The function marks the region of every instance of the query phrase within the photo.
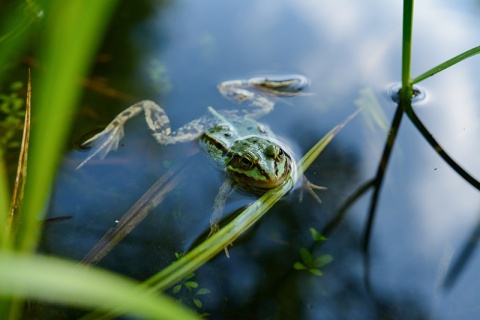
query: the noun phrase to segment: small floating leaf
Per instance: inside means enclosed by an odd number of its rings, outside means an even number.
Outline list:
[[[317,276],[322,276],[323,274],[321,270],[312,268],[308,270],[310,271],[309,272],[314,275]]]
[[[211,292],[210,290],[206,288],[201,288],[203,289],[200,289],[194,294],[198,295],[202,295],[207,294]]]
[[[311,228],[309,229],[312,236],[313,240],[321,242],[327,240],[327,239],[324,235],[320,233],[314,228]]]
[[[303,263],[299,262],[295,262],[293,266],[294,269],[299,270],[303,270],[307,269],[305,265]]]
[[[194,304],[199,308],[201,308],[203,306],[202,302],[198,299],[193,299]]]
[[[314,260],[313,265],[317,267],[321,267],[333,261],[333,257],[330,255],[323,255],[319,257],[318,257]]]
[[[182,285],[180,284],[176,285],[173,289],[173,293],[176,294],[181,290]]]
[[[185,286],[189,288],[196,288],[198,287],[198,283],[194,281],[187,281],[186,283],[185,281]]]
[[[300,254],[301,258],[305,265],[312,265],[313,261],[313,258],[310,252],[305,248],[301,248],[300,250]]]

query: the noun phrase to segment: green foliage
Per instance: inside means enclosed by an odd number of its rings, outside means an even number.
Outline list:
[[[38,53],[40,57],[43,69],[38,76],[37,84],[32,91],[33,106],[32,113],[32,128],[30,145],[29,168],[28,180],[26,185],[23,212],[24,218],[19,230],[17,242],[20,250],[31,251],[35,249],[40,233],[41,225],[39,221],[44,214],[43,210],[53,182],[59,162],[64,150],[80,93],[83,88],[79,84],[79,80],[84,77],[93,60],[94,54],[117,0],[92,1],[72,0],[67,1],[59,0],[45,0],[42,2],[45,13],[42,23],[41,34],[42,44]]]
[[[203,304],[199,297],[199,296],[204,295],[210,293],[210,290],[206,288],[199,288],[199,284],[192,279],[195,277],[195,273],[191,272],[191,273],[187,274],[183,280],[178,284],[173,287],[172,291],[174,294],[179,296],[179,300],[187,304],[191,303],[199,309],[203,308]],[[185,255],[183,254],[175,253],[177,259],[179,259]]]
[[[320,276],[324,273],[319,269],[334,260],[331,255],[322,255],[315,257],[313,255],[307,248],[300,248],[300,256],[301,260],[294,263],[293,267],[297,270],[308,270],[312,274],[316,276]]]
[[[31,255],[27,256],[20,254],[0,253],[0,296],[7,296],[13,292],[18,296],[26,296],[48,302],[62,303],[78,307],[91,308],[97,307],[103,310],[120,310],[124,313],[142,316],[149,319],[197,319],[194,314],[181,307],[172,299],[153,293],[146,288],[141,288],[138,283],[120,276],[95,268],[80,267],[75,263],[38,255]],[[7,318],[3,314],[2,319]]]
[[[181,307],[173,300],[159,295],[131,280],[94,268],[83,268],[74,263],[46,257],[34,253],[41,232],[43,212],[64,147],[82,88],[79,84],[91,65],[95,51],[117,0],[92,1],[74,0],[26,0],[18,3],[13,12],[3,13],[0,22],[0,82],[8,68],[14,66],[30,36],[38,36],[41,41],[40,52],[34,52],[43,68],[33,70],[35,80],[32,90],[33,103],[32,114],[33,119],[28,166],[27,182],[19,232],[10,234],[12,238],[3,242],[9,213],[9,191],[3,157],[3,148],[15,146],[12,136],[23,126],[24,101],[23,84],[19,82],[10,83],[9,91],[0,95],[0,185],[0,235],[3,245],[0,249],[0,319],[21,319],[22,299],[29,298],[42,302],[68,305],[139,316],[150,319],[196,319],[195,315]],[[33,22],[37,23],[35,33],[32,29]]]
[[[10,84],[8,93],[0,93],[0,155],[8,148],[20,147],[20,139],[16,140],[13,138],[23,129],[23,119],[25,114],[24,109],[25,99],[19,95],[19,91],[23,88],[23,82],[17,81]]]
[[[333,256],[326,254],[315,256],[309,249],[305,248],[300,248],[300,257],[301,261],[294,262],[293,268],[296,270],[306,270],[312,274],[316,276],[322,276],[323,272],[319,269],[333,261]],[[311,234],[314,241],[320,243],[326,241],[327,239],[324,235],[320,233],[314,228],[310,228],[309,230]]]
[[[309,230],[311,234],[314,241],[322,242],[328,239],[324,236],[324,235],[320,233],[314,228],[310,228]]]

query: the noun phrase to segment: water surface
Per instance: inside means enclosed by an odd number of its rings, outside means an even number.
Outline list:
[[[221,254],[195,273],[195,281],[211,293],[199,297],[203,307],[196,307],[188,294],[172,294],[200,313],[207,312],[210,319],[369,319],[387,317],[402,319],[471,319],[480,316],[477,300],[480,284],[475,272],[480,262],[475,254],[448,294],[439,287],[478,220],[479,194],[450,168],[425,141],[407,118],[403,120],[381,193],[370,246],[370,293],[365,284],[365,254],[361,246],[371,193],[367,194],[351,207],[334,232],[321,245],[313,241],[309,229],[323,230],[336,216],[341,205],[359,186],[375,175],[395,106],[386,92],[400,79],[401,14],[402,3],[398,1],[228,1],[167,1],[124,3],[118,10],[99,56],[107,57],[92,70],[91,78],[107,78],[107,85],[124,94],[111,97],[100,91],[86,90],[72,140],[78,142],[85,133],[105,126],[116,114],[135,101],[149,99],[156,101],[166,110],[175,128],[206,113],[207,105],[220,109],[236,106],[216,93],[216,85],[222,81],[268,74],[302,74],[310,79],[309,94],[278,102],[275,110],[261,121],[290,143],[300,156],[328,131],[356,110],[360,92],[368,92],[377,100],[384,127],[360,115],[337,136],[307,172],[308,179],[329,189],[321,192],[322,206],[309,197],[299,204],[296,192],[275,206],[260,222],[230,247],[230,259]],[[195,145],[159,147],[149,133],[140,117],[128,125],[119,151],[109,154],[106,159],[93,161],[79,171],[74,169],[86,156],[86,152],[72,151],[65,155],[52,198],[50,217],[72,215],[72,220],[46,226],[42,250],[53,254],[80,260],[96,242],[167,169],[194,154]],[[210,212],[222,178],[203,157],[197,157],[194,173],[186,179],[98,265],[143,280],[174,261],[176,252],[184,252],[208,233]],[[479,129],[479,57],[473,57],[421,83],[427,99],[414,107],[421,119],[447,152],[473,176],[480,177],[478,145]],[[416,4],[412,63],[414,76],[478,44],[480,7],[476,1],[421,1]],[[322,277],[292,268],[304,246],[315,255],[332,254],[334,261],[322,268]],[[229,199],[227,211],[231,213],[251,202],[255,198],[239,192]]]

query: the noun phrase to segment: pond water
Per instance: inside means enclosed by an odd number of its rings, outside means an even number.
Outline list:
[[[480,293],[480,278],[475,274],[480,264],[478,253],[473,255],[448,292],[440,286],[479,221],[480,194],[452,170],[427,143],[406,117],[402,123],[381,191],[371,237],[369,262],[366,266],[362,242],[372,191],[356,201],[323,243],[313,241],[310,228],[322,232],[338,215],[340,207],[357,189],[375,175],[395,107],[387,91],[400,80],[402,1],[313,1],[301,0],[231,1],[209,0],[201,1],[147,1],[123,2],[116,13],[85,92],[71,141],[78,145],[90,131],[102,128],[133,101],[154,100],[166,110],[174,129],[206,113],[209,105],[217,109],[236,107],[217,92],[216,85],[222,81],[262,75],[301,74],[311,80],[307,95],[278,100],[274,111],[260,120],[292,145],[300,157],[324,135],[357,109],[357,99],[372,95],[379,105],[376,123],[363,112],[346,126],[305,173],[312,182],[329,188],[319,193],[322,205],[307,196],[301,204],[296,191],[276,205],[264,218],[229,248],[230,257],[220,254],[196,272],[192,279],[202,288],[210,289],[208,294],[194,296],[190,291],[166,292],[201,313],[210,313],[209,319],[472,319],[480,317],[477,298]],[[41,251],[79,260],[168,169],[196,153],[195,143],[164,147],[158,145],[148,132],[142,115],[128,124],[119,150],[75,170],[88,153],[73,149],[65,155],[52,196],[48,217],[71,216],[70,220],[46,225]],[[123,240],[98,265],[143,281],[175,260],[175,253],[184,253],[208,234],[213,201],[223,179],[203,157],[194,157],[194,170]],[[480,177],[478,142],[480,134],[479,88],[480,57],[471,58],[419,84],[427,97],[415,106],[416,112],[444,149],[474,177]],[[415,6],[412,70],[413,77],[478,44],[480,3],[476,1],[436,1],[419,1]],[[321,267],[322,277],[292,267],[299,260],[302,247],[315,256],[332,255],[333,261]],[[256,198],[241,192],[230,196],[225,210],[227,217]],[[203,305],[195,305],[193,298],[199,299]]]

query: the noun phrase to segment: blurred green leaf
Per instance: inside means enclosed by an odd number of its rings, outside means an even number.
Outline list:
[[[373,131],[378,127],[383,132],[387,132],[389,125],[389,121],[384,111],[370,88],[364,88],[359,91],[359,97],[353,102],[357,107],[365,110],[362,113],[368,127]]]
[[[173,293],[176,294],[181,290],[182,285],[180,284],[176,285],[173,289]]]
[[[305,248],[301,248],[300,251],[300,255],[303,262],[306,266],[311,266],[313,263],[313,258],[309,250]]]
[[[333,257],[330,255],[323,255],[318,257],[313,261],[313,265],[318,268],[319,268],[333,261]]]
[[[19,90],[19,89],[23,88],[23,82],[19,81],[14,81],[16,82],[11,83],[10,88],[10,90],[15,91]]]
[[[32,30],[31,26],[36,22],[40,21],[42,16],[42,10],[37,1],[12,1],[9,11],[1,13],[0,20],[0,82],[1,84],[7,73],[5,71],[8,67],[16,64],[21,56],[19,53],[24,47],[29,37]],[[15,87],[16,87],[16,84],[11,84]]]
[[[97,307],[103,310],[116,310],[120,307],[123,312],[135,315],[140,315],[149,319],[198,319],[195,315],[179,305],[170,298],[156,294],[145,288],[141,289],[135,281],[95,268],[80,267],[75,263],[38,255],[30,256],[2,252],[0,256],[0,296],[6,296],[27,297],[46,302],[58,303],[87,308]]]
[[[47,198],[50,192],[54,177],[70,130],[71,124],[82,87],[79,80],[84,76],[93,60],[93,56],[117,0],[90,1],[78,0],[43,0],[45,15],[42,33],[42,49],[41,56],[42,72],[37,78],[38,85],[33,87],[32,123],[31,142],[29,161],[29,175],[26,186],[22,224],[20,225],[18,242],[21,249],[29,251],[35,250],[40,233],[41,221]]]
[[[193,301],[196,306],[196,307],[201,308],[203,306],[202,302],[198,299],[194,298]]]
[[[310,273],[316,276],[322,276],[323,274],[321,270],[312,268],[308,270]]]
[[[310,228],[309,230],[311,234],[314,241],[322,242],[323,241],[327,240],[327,239],[324,235],[320,233],[314,228]]]
[[[194,281],[187,281],[186,283],[185,281],[185,286],[189,288],[196,288],[198,287],[198,283]]]
[[[196,295],[202,295],[207,294],[211,292],[210,290],[206,288],[201,288],[203,289],[199,289],[195,294]]]
[[[299,270],[303,270],[307,269],[305,265],[303,263],[299,262],[295,262],[293,266],[295,268],[293,269]]]

